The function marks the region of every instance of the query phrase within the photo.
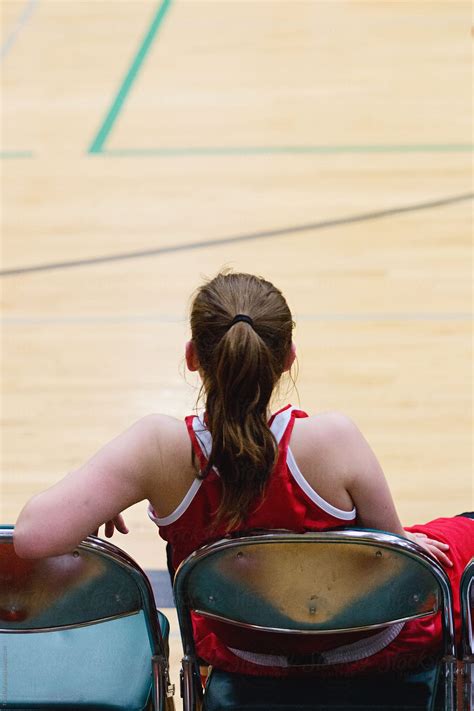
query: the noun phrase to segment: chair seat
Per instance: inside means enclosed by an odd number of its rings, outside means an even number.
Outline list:
[[[143,610],[133,615],[80,628],[23,634],[7,633],[0,635],[0,646],[8,640],[8,663],[5,669],[5,696],[0,701],[0,709],[6,703],[8,708],[86,708],[90,711],[95,708],[140,711],[146,707],[151,687],[151,650]],[[166,641],[169,626],[165,617],[160,613],[158,619]]]
[[[351,711],[355,709],[375,711],[425,710],[430,711],[435,708],[443,709],[443,704],[435,705],[438,682],[438,667],[421,672],[397,677],[384,675],[361,679],[338,679],[324,680],[315,678],[287,679],[247,676],[215,670],[211,672],[204,696],[203,711],[296,711]]]

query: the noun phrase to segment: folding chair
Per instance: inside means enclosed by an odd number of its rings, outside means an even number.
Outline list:
[[[184,651],[181,674],[184,711],[218,711],[257,710],[285,711],[325,709],[437,709],[451,711],[455,708],[455,643],[450,582],[442,567],[418,546],[404,538],[383,532],[358,529],[304,534],[273,532],[224,539],[199,549],[183,562],[176,573],[174,591]],[[324,656],[308,653],[317,635],[334,636],[334,648],[341,646],[341,638],[365,632],[383,634],[403,622],[438,613],[442,615],[444,640],[441,658],[428,667],[409,673],[393,672],[362,679],[326,679],[317,675],[318,667],[325,662]],[[252,676],[212,669],[203,693],[201,686],[192,629],[192,612],[205,617],[232,650],[286,656],[287,665],[300,668],[302,678],[276,678]]]
[[[460,590],[462,621],[462,652],[463,686],[463,697],[464,704],[463,708],[467,711],[474,709],[474,559],[473,557],[466,567],[462,576]]]
[[[170,625],[164,615],[156,611],[151,587],[144,573],[128,555],[113,545],[91,536],[70,554],[38,560],[22,560],[16,556],[13,546],[13,526],[0,526],[0,709],[101,709],[135,711],[152,710],[165,711],[168,696],[172,691],[168,677],[167,639]]]

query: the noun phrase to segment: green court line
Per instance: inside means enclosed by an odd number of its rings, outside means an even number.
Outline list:
[[[32,158],[33,156],[32,151],[19,151],[9,150],[11,151],[5,150],[7,151],[0,151],[0,159],[17,159]]]
[[[102,153],[104,145],[122,108],[124,103],[151,46],[158,30],[171,4],[171,0],[162,0],[160,5],[143,40],[115,97],[104,120],[91,144],[88,152],[94,154]]]
[[[102,151],[105,155],[112,157],[155,157],[210,156],[284,154],[340,154],[349,153],[353,154],[382,153],[432,153],[473,152],[474,144],[426,144],[376,145],[318,145],[256,146],[217,146],[153,148],[149,149],[145,148],[119,148]]]

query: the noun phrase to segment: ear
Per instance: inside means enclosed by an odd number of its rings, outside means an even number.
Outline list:
[[[191,372],[199,371],[200,365],[199,360],[196,351],[194,342],[191,340],[186,343],[185,350],[185,356],[187,367]]]
[[[285,364],[284,371],[282,372],[286,372],[290,370],[295,360],[296,356],[296,347],[294,343],[292,342],[290,347],[290,351],[287,357]]]

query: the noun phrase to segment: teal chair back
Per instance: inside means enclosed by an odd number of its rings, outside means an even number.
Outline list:
[[[286,654],[289,666],[317,666],[325,660],[310,652],[312,643],[323,635],[335,635],[333,647],[338,647],[337,636],[344,635],[344,643],[362,632],[375,632],[396,624],[441,612],[444,630],[444,656],[451,679],[454,674],[455,648],[450,582],[441,566],[418,546],[403,538],[382,532],[358,529],[317,533],[295,534],[287,532],[271,532],[225,539],[199,549],[183,562],[176,573],[174,591],[184,648],[183,667],[183,692],[186,711],[195,708],[201,694],[192,631],[191,611],[203,616],[228,646],[250,651],[252,644],[259,646],[252,651],[267,654]]]
[[[474,708],[474,559],[473,557],[466,567],[462,576],[460,590],[462,622],[462,650],[464,683],[464,708],[469,711]]]
[[[16,556],[13,546],[13,526],[0,526],[0,649],[1,653],[0,708],[64,708],[111,709],[137,711],[152,707],[157,711],[164,711],[168,685],[168,666],[165,642],[169,629],[166,618],[162,615],[158,618],[151,587],[144,573],[132,559],[117,547],[98,538],[90,537],[69,554],[38,560],[22,560]]]

